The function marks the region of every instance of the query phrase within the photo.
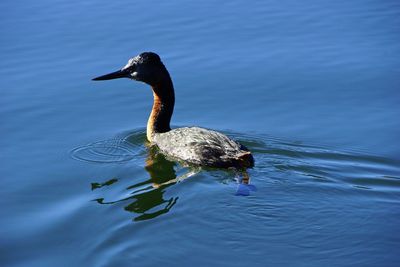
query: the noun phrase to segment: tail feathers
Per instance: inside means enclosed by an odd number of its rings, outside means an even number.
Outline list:
[[[254,159],[250,151],[240,151],[242,152],[237,155],[238,163],[239,167],[253,167],[254,165]]]

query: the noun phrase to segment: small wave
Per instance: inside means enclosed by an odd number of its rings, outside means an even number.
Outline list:
[[[311,182],[312,185],[317,185],[317,181],[331,186],[333,185],[346,184],[356,188],[371,189],[383,191],[393,191],[398,192],[400,187],[400,161],[398,160],[353,149],[342,148],[338,149],[333,148],[326,144],[304,144],[303,142],[286,140],[279,138],[269,136],[255,135],[231,134],[253,152],[255,157],[255,170],[252,174],[256,177],[261,173],[274,177],[278,180],[284,179],[295,183]]]
[[[143,131],[137,131],[129,134],[125,134],[121,137],[105,140],[95,142],[82,146],[77,147],[71,150],[71,157],[77,160],[88,162],[97,163],[121,163],[133,160],[145,150],[144,145]]]

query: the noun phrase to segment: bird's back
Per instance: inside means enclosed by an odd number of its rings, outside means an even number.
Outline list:
[[[242,145],[236,142],[225,135],[215,131],[197,127],[185,127],[171,130],[165,133],[158,133],[154,135],[153,142],[158,146],[162,153],[166,154],[175,158],[197,165],[213,167],[230,167],[241,168],[252,167],[254,164],[254,160],[250,152]]]

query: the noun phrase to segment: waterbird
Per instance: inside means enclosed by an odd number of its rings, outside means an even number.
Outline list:
[[[150,143],[156,145],[163,154],[183,162],[199,166],[242,169],[250,168],[254,166],[254,159],[251,153],[245,146],[221,133],[216,131],[198,127],[186,127],[171,129],[170,124],[175,102],[175,96],[173,83],[169,73],[159,56],[153,52],[144,52],[128,60],[127,64],[119,70],[111,73],[91,79],[95,81],[123,78],[128,78],[145,83],[151,86],[153,93],[153,106],[147,123],[146,136]]]

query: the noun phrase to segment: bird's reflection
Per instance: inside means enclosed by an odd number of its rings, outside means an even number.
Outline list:
[[[186,172],[182,175],[177,175],[175,170],[176,162],[169,160],[162,154],[158,152],[156,147],[150,145],[147,149],[148,153],[146,159],[145,169],[149,175],[149,179],[139,182],[128,187],[126,189],[130,191],[131,196],[114,201],[106,201],[102,198],[94,199],[100,204],[113,204],[123,202],[130,202],[123,208],[128,211],[138,215],[132,219],[135,221],[148,220],[169,212],[173,206],[177,203],[178,197],[173,197],[165,199],[164,195],[166,188],[199,172],[201,168],[187,167]],[[251,191],[256,191],[255,185],[250,184],[249,174],[245,171],[236,171],[235,171],[238,184],[236,195],[248,196]],[[119,181],[117,178],[113,178],[103,183],[92,183],[92,191],[104,187],[111,186]]]
[[[177,176],[174,167],[176,163],[167,159],[153,147],[148,147],[148,157],[147,155],[145,170],[150,174],[150,179],[135,184],[128,187],[127,190],[132,190],[131,194],[132,196],[115,201],[106,202],[103,197],[95,200],[100,204],[111,204],[128,201],[131,203],[123,208],[127,211],[138,214],[133,220],[138,221],[151,219],[168,212],[176,203],[179,197],[172,197],[168,199],[164,199],[164,195],[165,189],[180,180]],[[92,183],[92,190],[113,184],[118,180],[114,178],[104,183]]]

